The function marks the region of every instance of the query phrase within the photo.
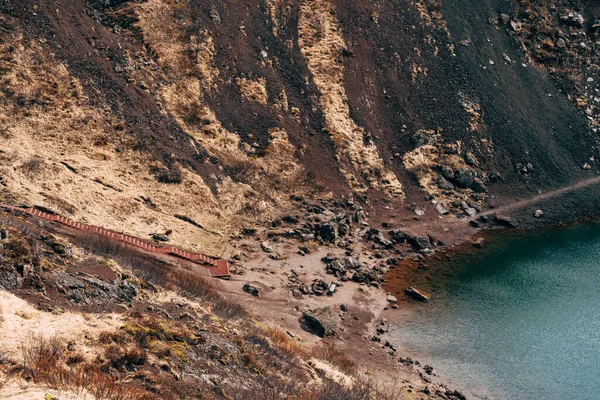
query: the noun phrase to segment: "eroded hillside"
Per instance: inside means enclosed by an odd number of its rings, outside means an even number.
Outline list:
[[[254,317],[236,303],[221,297],[219,287],[207,282],[193,269],[174,260],[157,260],[126,246],[99,237],[76,233],[54,225],[40,224],[33,218],[1,212],[0,218],[0,327],[3,333],[0,338],[0,395],[7,399],[44,398],[45,394],[63,399],[258,399],[281,398],[323,399],[398,398],[412,398],[406,384],[383,388],[361,373],[351,360],[332,344],[320,344],[311,349],[269,324],[254,321]]]
[[[0,6],[1,100],[0,175],[3,201],[44,207],[80,220],[142,236],[172,230],[171,240],[192,249],[221,254],[228,240],[240,227],[290,205],[290,196],[319,197],[346,195],[375,208],[393,204],[405,212],[428,208],[426,217],[470,215],[485,206],[490,194],[500,199],[562,185],[595,170],[596,137],[586,117],[594,113],[593,97],[577,100],[581,112],[538,64],[529,62],[531,57],[543,63],[554,48],[570,47],[572,39],[545,43],[521,50],[520,45],[529,43],[524,16],[557,24],[578,25],[562,15],[565,7],[584,8],[583,2],[559,2],[548,16],[537,7],[501,0],[446,2],[427,0],[412,1],[352,2],[321,0],[292,1],[206,2],[198,0],[96,1],[73,0],[60,5],[49,1],[6,1]],[[553,71],[568,74],[565,68],[552,65]],[[570,36],[585,34],[571,29]]]

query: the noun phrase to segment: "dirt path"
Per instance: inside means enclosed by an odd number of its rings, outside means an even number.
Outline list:
[[[503,213],[541,202],[542,201],[557,197],[570,192],[590,186],[600,184],[600,175],[595,177],[579,181],[568,186],[534,196],[530,198],[526,199],[484,212],[478,215],[484,215],[499,214]]]

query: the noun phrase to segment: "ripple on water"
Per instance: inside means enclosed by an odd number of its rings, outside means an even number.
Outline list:
[[[600,399],[600,224],[587,224],[505,240],[501,248],[474,262],[466,255],[452,261],[453,279],[431,283],[438,286],[436,294],[428,304],[413,305],[406,315],[391,331],[394,339],[407,355],[432,365],[445,380],[465,389],[474,397],[483,399],[562,400],[566,399],[595,400]]]

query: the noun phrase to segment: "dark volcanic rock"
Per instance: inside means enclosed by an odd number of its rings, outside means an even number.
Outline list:
[[[314,294],[320,296],[324,295],[327,291],[329,287],[329,285],[323,280],[319,279],[315,279],[312,283],[311,288]]]
[[[434,181],[440,189],[445,190],[453,190],[455,189],[454,185],[447,180],[447,179],[442,176],[437,176]]]
[[[483,193],[487,192],[487,188],[482,180],[478,178],[475,178],[471,186],[470,186],[472,190],[478,193]]]
[[[464,167],[457,170],[454,175],[454,181],[458,187],[463,188],[471,188],[474,184],[477,173],[473,170],[469,168]]]
[[[513,227],[513,228],[518,226],[518,224],[510,217],[502,215],[495,215],[494,217],[494,221],[501,225],[508,227]]]
[[[256,297],[260,297],[260,293],[261,289],[258,287],[247,283],[243,286],[243,290],[248,293]]]
[[[429,236],[417,236],[413,238],[414,242],[420,250],[428,248],[431,248],[432,244]]]
[[[304,312],[300,320],[301,325],[303,329],[320,337],[330,336],[336,333],[337,329],[337,317],[331,308],[325,307],[309,312]]]
[[[315,235],[319,237],[326,242],[331,242],[335,240],[338,236],[338,232],[337,228],[334,224],[330,222],[330,223],[319,225],[316,226],[315,231]]]

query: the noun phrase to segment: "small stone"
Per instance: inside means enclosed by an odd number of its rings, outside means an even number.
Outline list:
[[[220,23],[221,22],[221,18],[219,14],[216,10],[212,10],[208,13],[212,21],[216,23]]]
[[[429,300],[430,298],[431,297],[423,293],[418,289],[414,287],[410,287],[406,289],[405,288],[405,293],[409,296],[417,300],[424,301]]]
[[[261,243],[261,249],[266,252],[269,253],[271,253],[273,251],[273,247],[269,244],[271,243],[265,241]]]
[[[436,211],[440,214],[444,215],[449,213],[449,211],[447,207],[446,207],[441,203],[437,203],[435,207]]]
[[[247,283],[243,286],[243,290],[248,293],[256,297],[260,297],[260,293],[261,289],[258,287]]]
[[[473,246],[479,248],[483,248],[485,240],[482,238],[478,238],[473,242]]]
[[[588,163],[584,163],[582,166],[582,169],[585,170],[591,170],[592,168]]]
[[[535,211],[534,216],[536,218],[540,218],[544,215],[543,211],[538,209],[538,210]]]
[[[495,183],[499,182],[503,179],[502,178],[501,174],[497,172],[494,172],[490,174],[489,177],[490,182]]]
[[[560,38],[559,38],[556,43],[559,48],[564,48],[566,47],[566,43],[564,39]]]
[[[392,304],[396,304],[398,301],[396,297],[392,295],[388,295],[386,298],[387,301]]]
[[[508,227],[512,227],[514,228],[518,226],[518,224],[509,217],[508,216],[500,215],[496,215],[494,218],[495,221],[500,224]]]

